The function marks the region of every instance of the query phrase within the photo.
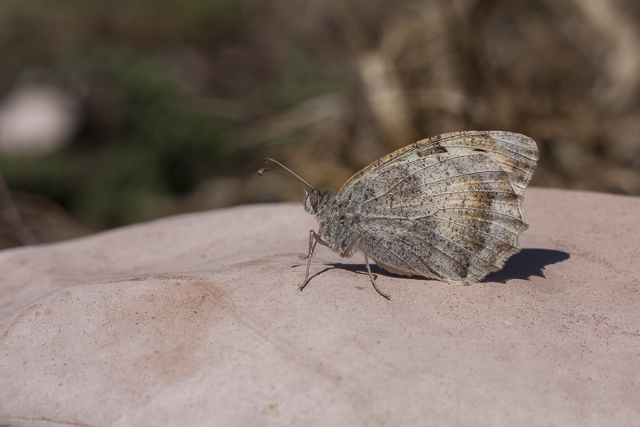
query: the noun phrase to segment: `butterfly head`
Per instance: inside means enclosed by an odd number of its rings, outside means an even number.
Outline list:
[[[303,205],[306,212],[312,215],[317,215],[319,210],[328,203],[331,199],[331,193],[327,191],[325,192],[321,192],[315,188],[311,191],[303,190]]]

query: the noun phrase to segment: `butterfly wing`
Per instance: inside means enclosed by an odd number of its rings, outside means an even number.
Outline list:
[[[523,193],[533,174],[538,157],[536,143],[527,136],[505,132],[462,132],[442,135],[422,141],[399,150],[379,160],[353,176],[338,193],[337,200],[343,212],[353,217],[362,236],[362,248],[380,266],[396,274],[419,275],[459,284],[470,284],[480,279],[490,272],[499,270],[510,256],[520,250],[518,237],[528,226],[522,207]]]

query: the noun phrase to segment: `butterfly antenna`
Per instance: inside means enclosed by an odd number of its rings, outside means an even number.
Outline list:
[[[281,174],[282,175],[294,179],[307,186],[314,191],[316,189],[288,168],[279,162],[275,160],[267,157],[264,161],[265,164],[271,162],[275,163],[284,169],[289,172],[290,175],[284,173],[276,170],[264,168],[260,169],[257,173],[261,176],[267,171]]]

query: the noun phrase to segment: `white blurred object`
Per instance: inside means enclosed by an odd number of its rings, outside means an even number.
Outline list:
[[[8,94],[0,104],[0,153],[20,153],[38,155],[42,155],[57,151],[69,143],[79,125],[79,111],[77,103],[72,96],[53,86],[29,84],[18,87],[12,92]]]

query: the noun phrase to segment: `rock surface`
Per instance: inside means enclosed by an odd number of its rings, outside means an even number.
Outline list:
[[[312,266],[312,280],[303,293],[296,289],[304,274],[304,262],[297,258],[307,250],[308,230],[317,226],[298,204],[248,206],[175,217],[61,243],[1,251],[0,258],[0,422],[2,426],[302,426],[443,425],[505,426],[522,425],[592,426],[637,424],[640,411],[640,198],[533,188],[526,191],[525,209],[532,227],[520,238],[524,250],[509,260],[504,270],[466,288],[418,278],[403,278],[374,267],[379,286],[393,297],[389,302],[378,295],[371,286],[361,256],[343,260],[322,246],[317,249]]]

